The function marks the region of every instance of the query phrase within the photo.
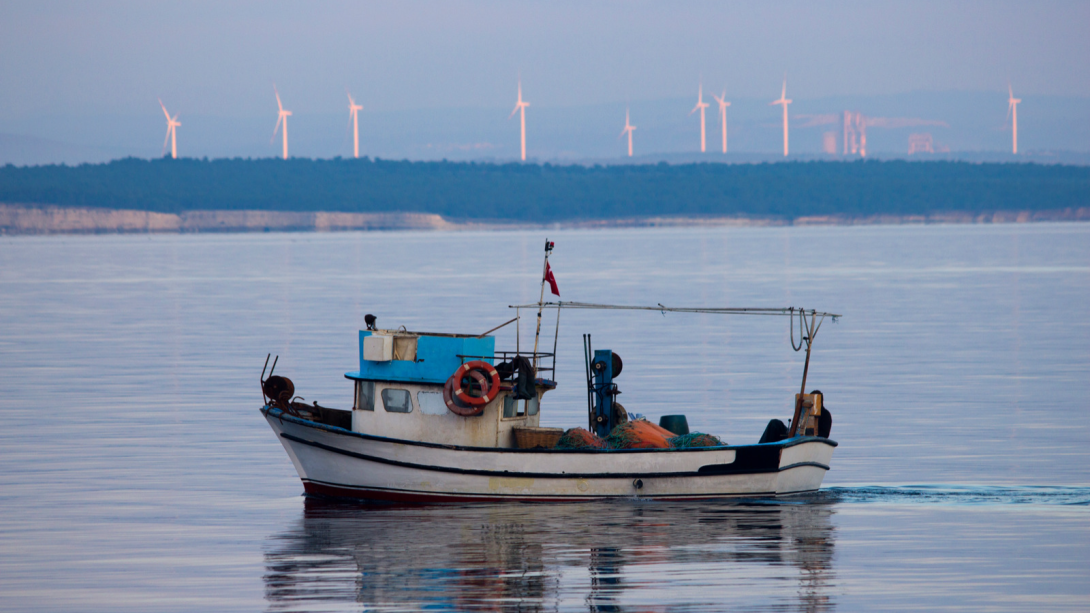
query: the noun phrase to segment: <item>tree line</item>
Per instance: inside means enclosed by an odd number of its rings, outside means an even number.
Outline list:
[[[1009,163],[984,164],[944,161],[819,161],[729,165],[715,163],[592,166],[544,164],[396,161],[377,159],[124,159],[102,164],[0,167],[0,203],[127,209],[174,213],[192,210],[239,210],[436,213],[452,219],[544,222],[662,216],[738,216],[791,218],[814,215],[923,215],[945,212],[986,212],[1004,210],[1048,210],[1090,206],[1090,167]]]

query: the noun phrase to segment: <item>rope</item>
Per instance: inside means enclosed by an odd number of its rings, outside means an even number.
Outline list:
[[[795,345],[793,332],[794,328],[794,319],[789,319],[789,327],[791,338],[791,345],[794,351],[797,352],[801,350],[805,341],[805,337],[803,335],[803,326],[805,317],[801,309],[799,311],[799,318],[800,340],[797,348]]]

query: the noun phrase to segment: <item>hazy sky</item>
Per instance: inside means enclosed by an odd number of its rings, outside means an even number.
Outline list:
[[[368,110],[512,106],[516,77],[521,71],[526,97],[536,107],[558,107],[693,95],[701,75],[710,90],[727,89],[730,96],[776,98],[785,72],[789,97],[890,94],[916,90],[1004,90],[1009,77],[1017,95],[1090,95],[1090,2],[915,1],[905,2],[804,1],[724,2],[430,2],[57,2],[4,0],[0,10],[0,119],[73,112],[84,114],[145,112],[158,96],[184,114],[239,116],[269,114],[274,80],[290,109],[340,113],[346,86]]]

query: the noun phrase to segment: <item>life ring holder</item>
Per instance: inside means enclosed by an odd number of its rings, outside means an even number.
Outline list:
[[[448,381],[452,389],[453,397],[463,404],[482,408],[497,397],[501,386],[499,373],[493,365],[480,360],[473,360],[464,364],[458,368]],[[474,379],[482,389],[482,396],[471,396],[468,389],[462,387],[462,381],[467,377]],[[457,413],[451,405],[453,403],[448,403],[448,408]]]

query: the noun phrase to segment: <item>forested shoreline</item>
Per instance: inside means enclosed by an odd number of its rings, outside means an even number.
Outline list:
[[[502,221],[540,223],[662,216],[691,217],[739,217],[792,219],[809,216],[849,217],[931,215],[944,212],[1041,211],[1090,206],[1090,167],[1029,164],[978,164],[958,162],[861,161],[791,162],[756,164],[613,165],[599,166],[394,161],[375,159],[219,159],[128,159],[98,165],[0,167],[0,202],[37,206],[84,207],[178,214],[201,210],[372,213],[429,213],[455,220]]]

